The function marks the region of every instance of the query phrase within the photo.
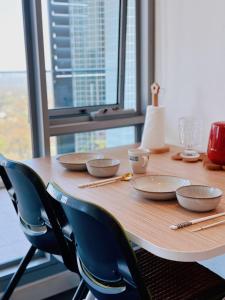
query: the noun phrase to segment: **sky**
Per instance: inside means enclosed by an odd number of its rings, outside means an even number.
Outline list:
[[[26,70],[25,50],[24,41],[23,25],[22,12],[22,4],[21,0],[0,0],[0,71],[22,71]],[[44,31],[44,37],[46,41],[49,41],[48,36],[48,28],[46,28],[48,25],[46,13],[47,13],[47,0],[43,0],[43,21],[45,30]],[[50,59],[49,54],[50,54],[48,42],[45,43],[46,51],[46,69],[50,69]]]

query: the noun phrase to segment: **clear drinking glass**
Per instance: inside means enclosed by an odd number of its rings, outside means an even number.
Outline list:
[[[201,119],[193,117],[183,117],[179,119],[179,125],[178,123],[179,133],[180,142],[184,147],[183,155],[192,156],[198,155],[198,151],[196,149],[200,148],[202,143],[202,137],[203,123]]]

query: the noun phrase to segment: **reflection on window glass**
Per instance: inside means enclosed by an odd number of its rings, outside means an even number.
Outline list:
[[[136,109],[136,29],[135,6],[135,0],[128,0],[127,17],[127,27],[126,42],[125,75],[125,85],[124,102],[125,108],[131,108]]]
[[[93,132],[79,133],[73,135],[66,135],[61,136],[64,142],[60,144],[60,137],[53,137],[50,139],[51,153],[53,155],[64,153],[73,152],[73,151],[80,152],[86,152],[94,150],[103,149],[103,148],[112,147],[135,143],[135,131],[134,127],[125,127],[123,128],[119,128],[97,131]],[[74,138],[71,140],[71,136]]]
[[[51,73],[52,79],[52,87],[48,84],[48,90],[53,89],[54,98],[49,97],[48,107],[52,108],[88,106],[106,104],[117,104],[117,87],[119,40],[119,22],[120,0],[80,0],[42,0],[43,12],[43,21],[45,44],[45,55],[47,71]]]

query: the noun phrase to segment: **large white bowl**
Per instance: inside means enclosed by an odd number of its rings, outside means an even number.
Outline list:
[[[94,153],[83,153],[79,152],[81,153],[71,153],[58,156],[57,159],[61,164],[64,167],[69,170],[78,171],[83,171],[87,169],[86,164],[86,162],[92,159],[100,158],[104,156],[102,154]]]
[[[90,160],[86,163],[88,172],[93,176],[98,177],[110,177],[115,175],[119,169],[120,161],[116,159],[106,158],[98,158],[100,159],[96,159]]]
[[[176,197],[176,191],[179,187],[192,184],[189,180],[173,176],[161,175],[152,175],[148,176],[143,176],[132,180],[131,182],[134,188],[142,197],[153,200],[166,200],[175,199]]]
[[[220,189],[213,187],[201,185],[191,185],[189,186],[181,187],[177,189],[176,194],[179,204],[183,207],[189,210],[199,212],[204,212],[212,210],[216,208],[220,201],[223,193]]]

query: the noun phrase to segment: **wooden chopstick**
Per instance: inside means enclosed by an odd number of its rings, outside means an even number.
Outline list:
[[[192,231],[192,232],[196,232],[207,229],[213,227],[223,224],[225,224],[225,220],[221,221],[219,221],[211,224],[200,227],[193,230]]]
[[[193,219],[189,221],[184,222],[176,224],[170,226],[170,229],[176,230],[182,228],[195,224],[209,220],[217,218],[223,216],[225,216],[225,212],[221,212],[223,213],[220,213],[212,215],[205,217],[194,219]]]
[[[93,185],[90,186],[88,187],[93,188],[105,185],[113,183],[118,181],[120,179],[116,179],[109,181],[100,183]]]
[[[105,183],[105,184],[109,182],[118,180],[122,178],[122,176],[116,176],[118,177],[114,177],[106,179],[96,181],[85,184],[78,185],[79,188],[92,187],[94,187],[99,184],[104,183]]]

